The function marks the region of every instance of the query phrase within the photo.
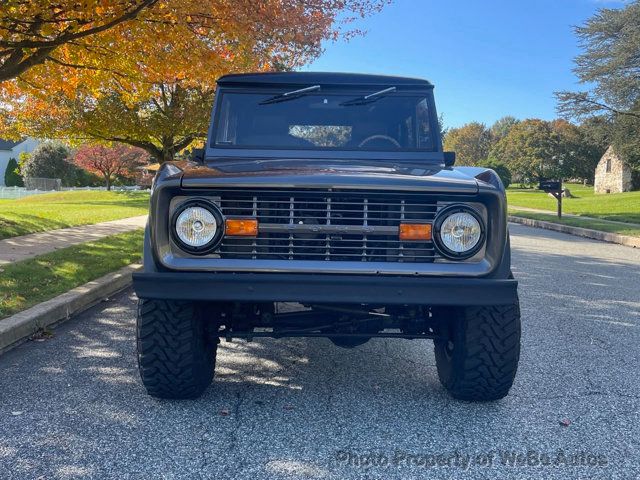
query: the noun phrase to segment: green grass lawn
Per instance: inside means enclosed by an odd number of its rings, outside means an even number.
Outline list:
[[[67,191],[35,195],[15,200],[0,200],[0,239],[42,231],[101,222],[146,214],[148,208],[149,196],[148,192],[100,191]]]
[[[26,309],[38,303],[45,301],[76,287],[130,264],[140,261],[142,253],[143,229],[107,237],[98,241],[73,246],[27,260],[0,267],[0,319]]]
[[[594,194],[593,187],[585,186],[578,184],[564,184],[576,198],[563,198],[563,212],[596,218],[640,224],[640,191],[628,192],[616,194]],[[510,209],[515,210],[519,207],[524,207],[548,210],[554,212],[558,209],[556,200],[545,193],[535,189],[525,189],[510,187],[507,192]]]

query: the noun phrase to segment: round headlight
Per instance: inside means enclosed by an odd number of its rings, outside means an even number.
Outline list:
[[[208,202],[189,202],[177,210],[173,222],[175,238],[183,249],[187,250],[193,253],[205,253],[215,246],[222,235],[223,224],[221,215],[216,207]]]
[[[441,212],[436,220],[436,234],[437,245],[444,255],[452,258],[461,259],[472,257],[481,248],[484,232],[481,217],[473,210],[467,207],[461,206],[453,206],[447,208]]]

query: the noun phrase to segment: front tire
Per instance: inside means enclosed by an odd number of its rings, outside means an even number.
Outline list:
[[[435,355],[438,374],[441,383],[454,398],[469,401],[491,401],[506,397],[513,383],[519,362],[521,327],[519,304],[510,305],[502,306],[468,307],[455,310],[449,324],[448,339],[435,341]]]
[[[142,381],[149,395],[159,398],[174,399],[191,399],[199,397],[211,383],[214,373],[217,342],[207,339],[205,324],[193,302],[140,299],[138,307],[137,334],[138,365]]]

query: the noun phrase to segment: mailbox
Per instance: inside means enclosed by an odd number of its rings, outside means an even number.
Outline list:
[[[543,191],[552,195],[556,198],[557,202],[557,214],[558,218],[562,218],[562,195],[563,191],[562,186],[562,180],[541,180],[539,183],[538,189]]]
[[[560,181],[550,180],[542,180],[544,181],[540,181],[538,189],[546,191],[544,192],[560,192],[562,189],[561,183]]]

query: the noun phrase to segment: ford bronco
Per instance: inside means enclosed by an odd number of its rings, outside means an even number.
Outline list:
[[[354,347],[374,337],[433,340],[438,378],[454,398],[473,401],[495,400],[506,396],[513,382],[520,353],[520,314],[516,283],[511,273],[505,190],[496,172],[486,168],[454,167],[455,154],[443,150],[432,85],[425,80],[375,75],[296,72],[229,75],[220,78],[205,148],[197,152],[190,161],[164,162],[154,180],[145,238],[143,271],[134,275],[134,287],[139,299],[137,330],[138,363],[142,381],[150,395],[163,398],[193,398],[202,394],[212,381],[219,339],[270,337],[326,337],[340,347]],[[282,308],[282,302],[294,302],[298,309]]]

